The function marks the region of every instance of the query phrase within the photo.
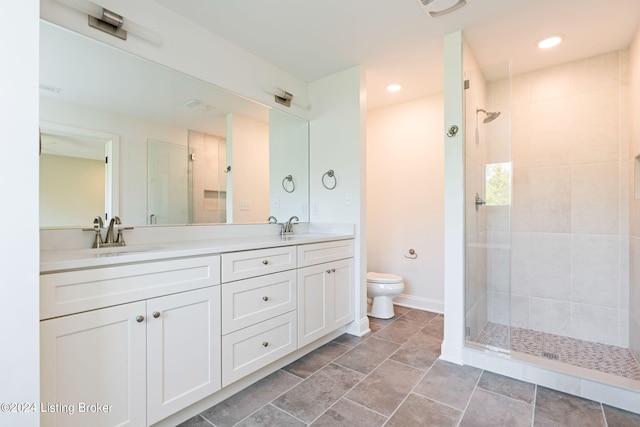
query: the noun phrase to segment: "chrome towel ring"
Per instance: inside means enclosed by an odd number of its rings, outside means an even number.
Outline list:
[[[294,192],[296,188],[295,184],[295,180],[294,182],[292,175],[287,175],[289,176],[284,177],[282,181],[282,186],[284,190],[288,193],[290,193]],[[291,183],[290,189],[288,189],[285,183],[287,181]]]
[[[333,170],[330,170],[323,174],[322,179],[322,183],[325,188],[329,190],[334,190],[337,184],[337,179]],[[332,186],[328,186],[325,181],[325,177],[332,178],[333,178],[333,184]]]

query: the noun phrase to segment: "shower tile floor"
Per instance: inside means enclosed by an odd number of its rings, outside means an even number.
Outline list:
[[[390,320],[369,319],[372,332],[361,338],[345,334],[326,344],[183,423],[179,427],[327,426],[368,427],[449,426],[453,427],[480,426],[523,426],[531,427],[554,426],[640,426],[640,415],[529,383],[509,378],[469,366],[460,366],[439,360],[443,331],[443,315],[401,307],[396,307],[396,316]]]
[[[610,345],[603,344],[516,327],[511,327],[511,347],[513,351],[534,356],[551,358],[567,364],[628,378],[640,382],[640,365],[629,349]],[[502,348],[509,348],[509,326],[488,322],[481,331],[473,342],[484,345]]]

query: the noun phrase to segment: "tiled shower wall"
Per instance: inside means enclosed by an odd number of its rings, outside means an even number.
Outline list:
[[[629,106],[626,118],[630,142],[629,147],[629,173],[630,190],[629,194],[630,220],[630,277],[629,308],[630,313],[629,320],[629,347],[640,362],[640,186],[638,182],[638,177],[640,173],[635,157],[640,155],[640,100],[640,28],[629,50],[629,67],[628,71],[629,95]]]
[[[500,252],[494,252],[495,260],[487,260],[490,313],[493,303],[495,322],[510,309],[512,326],[525,328],[625,347],[629,345],[629,218],[628,211],[629,156],[627,124],[621,113],[627,110],[626,52],[615,52],[513,77],[511,106],[503,95],[505,82],[497,81],[487,85],[490,108],[505,111],[511,109],[513,180],[510,232],[511,242],[510,270],[500,259]],[[488,141],[500,141],[499,137],[489,135]],[[496,132],[504,132],[505,127],[496,127]],[[511,296],[507,291],[509,274]]]

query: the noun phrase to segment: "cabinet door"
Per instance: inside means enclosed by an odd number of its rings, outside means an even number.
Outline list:
[[[145,324],[142,317],[138,322],[135,317],[145,315],[145,302],[137,302],[49,320],[41,322],[41,425],[46,426],[145,426],[146,411]]]
[[[351,322],[354,318],[354,263],[353,259],[347,259],[330,263],[330,281],[332,289],[331,295],[333,299],[328,306],[330,310],[329,317],[329,329],[334,330]]]
[[[326,334],[329,326],[327,315],[328,311],[327,303],[333,298],[330,295],[331,289],[328,282],[329,274],[327,274],[328,264],[321,264],[300,269],[299,268],[297,281],[298,287],[298,349],[309,343],[310,343]]]
[[[152,424],[221,389],[220,357],[220,285],[147,300],[147,426]]]

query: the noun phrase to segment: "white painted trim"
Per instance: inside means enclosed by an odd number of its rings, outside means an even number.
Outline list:
[[[464,332],[465,310],[464,276],[465,270],[464,244],[465,240],[464,229],[464,190],[465,186],[464,163],[464,99],[463,76],[463,40],[461,30],[445,35],[444,42],[444,62],[445,70],[444,93],[447,94],[444,99],[445,127],[443,131],[443,143],[445,147],[445,181],[444,274],[444,303],[445,307],[443,353],[447,360],[455,361],[460,359],[460,353],[464,345],[465,337]],[[447,129],[454,125],[458,126],[459,132],[451,137],[446,136]]]
[[[451,345],[447,343],[443,342],[441,346],[441,354],[439,359],[460,365],[464,365],[465,361],[463,355],[463,348]]]
[[[356,336],[361,337],[371,331],[369,327],[369,320],[367,316],[363,317],[365,318],[357,319],[350,323],[346,327],[346,333]]]
[[[406,294],[402,294],[394,298],[393,303],[400,306],[433,312],[443,314],[444,312],[444,301],[420,297]]]

